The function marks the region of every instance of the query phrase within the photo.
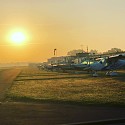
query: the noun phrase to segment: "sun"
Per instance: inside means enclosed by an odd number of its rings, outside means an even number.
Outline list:
[[[11,41],[16,44],[20,45],[20,44],[24,43],[24,42],[26,39],[26,37],[24,33],[22,32],[15,32],[11,34]]]

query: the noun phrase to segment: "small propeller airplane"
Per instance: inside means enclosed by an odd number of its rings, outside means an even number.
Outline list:
[[[115,73],[114,70],[118,69],[124,66],[125,66],[125,54],[121,54],[117,55],[111,56],[100,58],[95,59],[95,61],[93,60],[86,60],[81,63],[77,64],[71,63],[73,64],[54,64],[56,65],[50,64],[44,65],[42,68],[45,69],[54,71],[61,70],[65,71],[66,70],[77,70],[84,71],[82,70],[87,71],[91,71],[95,72],[93,74],[93,76],[98,76],[97,72],[100,71],[107,71],[106,74],[107,75],[111,76],[115,76],[118,75],[116,71]],[[41,68],[41,66],[39,67]]]
[[[112,56],[101,58],[96,59],[96,61],[94,63],[90,64],[89,68],[93,71],[94,71],[93,77],[94,76],[98,76],[97,71],[109,71],[105,74],[107,75],[114,76],[118,75],[116,71],[115,73],[114,70],[118,69],[124,66],[125,66],[125,54],[122,54],[118,55]]]

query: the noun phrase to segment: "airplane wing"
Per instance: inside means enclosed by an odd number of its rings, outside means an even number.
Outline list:
[[[112,60],[110,61],[121,59],[125,59],[125,55],[116,55],[114,56],[110,56],[106,59],[108,60]]]
[[[125,65],[125,56],[121,55],[114,55],[116,56],[111,56],[106,59],[107,65],[104,69],[119,69],[117,68],[121,67]]]
[[[121,59],[122,61],[123,59],[124,61],[125,57],[124,55],[116,55],[114,56],[110,56],[106,58],[106,62],[109,64],[114,63]]]

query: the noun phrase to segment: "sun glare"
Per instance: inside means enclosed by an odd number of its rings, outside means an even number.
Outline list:
[[[24,42],[26,39],[26,37],[24,33],[22,32],[16,32],[12,33],[11,37],[11,41],[16,44],[20,44],[24,43]]]

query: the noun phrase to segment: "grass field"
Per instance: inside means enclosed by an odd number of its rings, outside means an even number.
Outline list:
[[[111,77],[105,76],[102,72],[100,77],[93,77],[89,74],[86,73],[82,74],[76,74],[62,73],[52,72],[42,71],[32,68],[24,68],[18,77],[14,81],[12,86],[9,90],[7,94],[7,99],[10,100],[29,101],[48,102],[66,103],[77,104],[94,104],[115,105],[121,105],[125,106],[125,71],[120,71],[120,76],[115,77]]]

